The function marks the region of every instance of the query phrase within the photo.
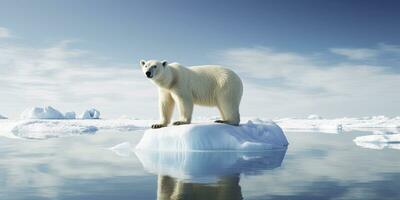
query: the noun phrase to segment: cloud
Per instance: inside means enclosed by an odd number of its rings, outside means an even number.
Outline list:
[[[11,33],[10,32],[7,28],[1,27],[0,28],[0,38],[6,38],[11,37]]]
[[[333,48],[329,50],[331,51],[331,52],[336,54],[341,55],[353,60],[362,60],[366,59],[375,58],[378,54],[379,53],[377,50],[360,48],[356,49],[340,48]]]
[[[400,112],[398,105],[400,98],[398,87],[400,83],[400,75],[390,70],[391,66],[384,66],[372,64],[362,64],[346,61],[334,63],[328,63],[323,58],[310,55],[304,55],[293,52],[280,52],[267,48],[243,48],[226,50],[219,53],[221,59],[219,63],[230,66],[241,75],[244,80],[245,90],[242,105],[242,111],[245,115],[288,116],[303,116],[309,113],[318,113],[326,116],[361,115],[382,114],[395,115]]]
[[[351,60],[364,60],[375,59],[381,56],[383,56],[389,53],[393,53],[400,54],[400,47],[395,45],[387,45],[389,44],[379,43],[376,48],[331,48],[330,51],[331,52],[338,55],[344,56]]]
[[[400,83],[400,76],[398,70],[400,49],[397,45],[380,44],[369,50],[379,52],[373,61],[369,60],[339,59],[335,61],[328,59],[333,54],[329,50],[321,54],[303,54],[287,51],[277,51],[267,47],[226,49],[218,53],[218,63],[233,68],[244,79],[244,93],[241,109],[242,116],[275,117],[285,117],[289,116],[304,117],[311,113],[319,114],[325,117],[334,117],[368,115],[396,115],[400,114],[398,87]],[[20,41],[15,44],[11,42],[0,41],[0,101],[0,113],[15,119],[27,107],[46,105],[51,105],[63,111],[73,111],[80,112],[90,107],[94,107],[102,111],[102,117],[117,117],[121,115],[143,118],[158,118],[157,87],[145,79],[137,63],[123,63],[97,55],[93,52],[75,47],[76,40],[65,40],[41,47],[32,47]],[[213,109],[196,107],[194,118],[206,115],[218,115],[217,109]]]
[[[138,113],[142,107],[149,107],[153,113],[157,110],[157,106],[149,106],[149,104],[157,105],[157,89],[151,85],[150,81],[145,80],[136,63],[125,64],[102,58],[82,49],[73,48],[74,42],[70,40],[64,40],[46,47],[38,48],[33,48],[26,45],[0,44],[0,89],[0,98],[3,102],[0,106],[0,110],[5,113],[9,113],[14,118],[24,109],[28,107],[42,105],[52,105],[59,109],[64,111],[73,110],[79,112],[91,107],[95,107],[103,111],[103,117],[114,116],[119,114]]]

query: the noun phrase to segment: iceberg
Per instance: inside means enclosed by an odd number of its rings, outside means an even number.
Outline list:
[[[83,119],[99,119],[100,117],[100,112],[97,110],[93,108],[89,110],[87,110],[81,114],[80,118]]]
[[[64,114],[54,108],[50,106],[45,106],[47,107],[36,107],[23,111],[21,115],[21,119],[76,119],[76,113],[74,112],[67,112]],[[88,110],[87,110],[81,114],[79,118],[82,119],[99,119],[100,117],[100,112],[93,108]]]
[[[74,112],[67,112],[64,114],[64,118],[67,119],[76,119],[76,113]]]
[[[134,152],[142,164],[144,169],[149,172],[158,175],[166,175],[190,182],[204,182],[208,183],[218,181],[218,177],[237,174],[254,175],[266,170],[270,170],[281,166],[281,165],[286,153],[286,149],[281,149],[279,150],[269,150],[261,152],[164,152],[145,151],[137,150]]]
[[[136,149],[142,150],[163,151],[261,151],[273,149],[279,149],[286,148],[288,142],[281,128],[272,121],[266,122],[262,124],[256,124],[251,121],[247,123],[239,126],[234,126],[223,124],[193,124],[177,126],[172,126],[159,129],[150,129],[146,130]]]
[[[0,115],[0,119],[9,119],[7,117]]]
[[[21,115],[21,119],[63,119],[65,118],[63,114],[59,111],[50,106],[45,106],[47,107],[36,107],[29,109],[25,110]]]

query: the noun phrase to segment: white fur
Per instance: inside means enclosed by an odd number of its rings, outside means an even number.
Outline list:
[[[240,121],[239,107],[243,91],[242,81],[237,74],[230,70],[219,66],[213,65],[195,66],[188,68],[176,63],[167,64],[165,61],[161,62],[153,60],[147,61],[140,61],[143,73],[151,71],[151,79],[159,88],[159,94],[160,122],[159,127],[166,126],[170,123],[170,121],[175,103],[180,113],[180,118],[177,125],[190,123],[192,118],[193,105],[214,106],[218,107],[221,114],[222,120],[226,123],[233,125],[238,125]]]

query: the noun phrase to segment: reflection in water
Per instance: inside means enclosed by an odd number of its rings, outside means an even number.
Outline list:
[[[200,183],[192,183],[177,179],[169,176],[161,175],[158,176],[158,183],[157,200],[166,200],[189,199],[191,200],[196,199],[204,199],[211,200],[215,199],[222,200],[236,200],[243,199],[240,184],[239,186],[240,177],[239,173],[233,175],[220,177],[217,183],[212,185],[208,184]]]
[[[280,166],[286,153],[286,149],[281,150],[277,150],[261,152],[168,152],[159,152],[139,151],[135,152],[142,164],[145,170],[158,175],[158,190],[157,195],[159,200],[173,199],[243,199],[240,184],[240,174],[254,175],[266,170],[274,169]]]

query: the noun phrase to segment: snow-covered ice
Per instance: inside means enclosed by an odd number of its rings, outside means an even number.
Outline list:
[[[400,149],[400,133],[386,133],[382,132],[378,131],[380,132],[374,132],[375,134],[356,137],[353,141],[355,142],[355,144],[361,147],[373,149],[383,149],[385,148]]]
[[[91,108],[93,109],[87,110],[81,114],[80,119],[99,119],[100,117],[100,112],[98,110]]]
[[[21,119],[63,119],[65,118],[63,114],[59,111],[50,106],[45,106],[47,107],[36,107],[28,109],[22,112],[21,117]]]
[[[261,151],[271,149],[279,149],[286,148],[288,142],[281,128],[273,122],[271,121],[261,124],[250,122],[236,126],[215,123],[211,124],[193,124],[169,127],[158,129],[150,129],[146,130],[136,149],[144,150],[163,151]]]
[[[64,137],[83,134],[89,134],[94,133],[98,130],[95,126],[75,124],[67,122],[59,121],[25,121],[27,122],[18,123],[11,131],[14,135],[22,138],[35,139],[45,139],[57,137]]]
[[[312,114],[308,116],[307,119],[313,120],[322,119],[324,119],[320,116],[315,114]]]
[[[77,131],[70,130],[85,130],[76,127],[84,127],[93,126],[100,130],[132,131],[139,129],[147,129],[156,120],[140,120],[132,118],[104,119],[93,119],[89,120],[79,119],[73,119],[73,111],[62,115],[60,111],[52,112],[56,109],[49,107],[40,109],[30,109],[23,113],[29,119],[25,120],[18,120],[6,119],[0,120],[0,135],[9,137],[15,136],[11,130],[21,130],[25,133],[29,131],[28,127],[36,127],[34,130],[38,133],[39,127],[43,134],[52,133],[50,137],[57,137],[53,130],[57,129],[59,136],[68,135],[72,132],[77,135]],[[285,131],[304,131],[308,132],[313,131],[329,133],[336,133],[350,131],[368,131],[366,132],[378,131],[396,133],[400,133],[400,117],[392,117],[376,116],[374,117],[351,118],[323,119],[305,119],[291,118],[275,119],[274,122]],[[252,126],[246,127],[264,127],[259,125],[271,126],[271,121],[267,119],[261,118],[242,117],[242,121],[251,120],[256,126]],[[192,125],[210,124],[212,120],[208,118],[202,119],[195,119]],[[175,128],[185,128],[193,126],[185,126],[179,127],[172,126],[158,130],[148,130],[151,131],[164,131],[171,130]],[[54,119],[54,116],[58,116],[63,115],[64,119]],[[220,125],[224,127],[223,124],[211,124],[214,125]],[[44,135],[39,138],[47,138]],[[40,119],[51,117],[51,119]],[[67,121],[65,118],[69,118]],[[53,115],[55,113],[59,114]],[[29,118],[34,117],[34,119]],[[17,125],[18,127],[14,129]]]
[[[395,117],[391,118],[383,116],[379,116],[356,118],[351,118],[343,117],[345,118],[327,119],[316,119],[315,115],[310,117],[306,119],[290,118],[277,119],[273,121],[275,122],[286,131],[313,131],[328,132],[335,133],[345,131],[360,130],[377,129],[381,129],[390,130],[400,128],[400,117]]]
[[[135,153],[142,164],[144,169],[149,172],[160,175],[166,175],[192,182],[212,182],[217,181],[220,176],[243,173],[246,175],[257,174],[257,172],[276,168],[280,166],[285,155],[287,149],[281,149],[279,150],[271,150],[260,152],[178,152],[162,151],[160,152],[136,150]]]
[[[0,135],[7,137],[15,137],[35,139],[43,139],[59,137],[63,137],[77,135],[89,134],[93,134],[100,130],[127,131],[132,131],[142,129],[153,121],[141,120],[102,120],[97,120],[0,120]]]

